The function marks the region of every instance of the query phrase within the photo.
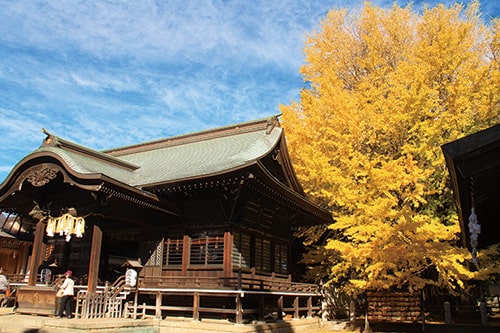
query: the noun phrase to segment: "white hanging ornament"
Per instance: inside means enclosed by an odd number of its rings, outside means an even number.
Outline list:
[[[475,209],[473,206],[471,209],[471,214],[469,217],[469,221],[468,225],[470,236],[470,244],[472,248],[472,261],[474,264],[477,263],[477,253],[478,239],[479,235],[481,232],[481,226],[478,222],[478,219],[476,214],[475,213]]]

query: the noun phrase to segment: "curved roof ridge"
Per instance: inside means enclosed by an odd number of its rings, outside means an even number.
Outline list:
[[[109,149],[102,151],[104,153],[114,156],[123,156],[132,154],[181,145],[218,138],[229,136],[236,134],[258,131],[267,128],[280,127],[278,116],[274,116],[241,123],[233,124],[211,129],[189,133],[171,137],[164,138],[147,142]]]

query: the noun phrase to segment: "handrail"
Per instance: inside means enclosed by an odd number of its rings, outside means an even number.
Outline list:
[[[63,284],[65,277],[64,275],[57,275],[55,279],[50,283],[50,286],[56,287],[60,287]]]
[[[273,280],[264,280],[257,278],[252,278],[240,276],[234,277],[198,277],[176,276],[144,276],[139,279],[139,288],[155,287],[160,288],[214,288],[224,290],[246,290],[277,291],[300,292],[310,292],[319,291],[319,287],[314,284],[300,283],[277,279]]]
[[[125,283],[125,275],[122,275],[118,277],[113,283],[110,287],[113,288],[115,288]]]
[[[125,289],[127,288],[125,276],[123,275],[116,280],[115,281],[109,288],[110,297],[118,297],[118,295],[122,294]]]
[[[179,276],[146,276],[138,278],[138,287],[154,287],[177,288],[204,288],[208,287],[217,288],[223,290],[251,290],[288,291],[294,291],[298,292],[303,291],[311,292],[319,289],[318,285],[312,284],[295,282],[281,277],[272,276],[257,276],[250,274],[241,273],[236,276],[230,277],[213,277]],[[126,289],[125,282],[125,277],[123,274],[108,287],[116,295],[122,292]],[[23,273],[16,275],[9,275],[9,281],[14,285],[25,285],[27,282]],[[49,286],[56,287],[62,284],[64,277],[58,274]],[[83,284],[80,288],[86,288]],[[101,288],[104,286],[97,286]]]
[[[14,283],[27,282],[27,275],[25,274],[6,274],[7,278],[10,283]]]

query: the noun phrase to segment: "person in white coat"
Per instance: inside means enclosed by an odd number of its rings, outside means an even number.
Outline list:
[[[8,288],[9,288],[9,283],[7,278],[2,267],[0,267],[0,294],[4,295],[4,297],[6,293]]]
[[[72,317],[72,303],[74,295],[74,282],[72,278],[72,271],[68,270],[64,275],[65,279],[63,283],[60,288],[62,291],[62,297],[60,307],[58,313],[58,318],[62,318],[64,313],[66,316],[66,318],[71,319]]]
[[[10,296],[7,293],[9,289],[9,282],[6,275],[5,274],[2,267],[0,267],[0,307],[3,307],[6,301],[6,297]]]

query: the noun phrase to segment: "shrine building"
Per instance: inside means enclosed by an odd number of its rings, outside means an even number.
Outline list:
[[[56,277],[68,269],[73,271],[77,286],[76,307],[77,316],[88,318],[104,316],[141,317],[191,316],[196,320],[204,316],[229,318],[239,323],[252,318],[260,318],[268,313],[289,314],[294,317],[310,316],[318,310],[317,301],[320,296],[318,286],[299,282],[300,240],[294,239],[294,231],[301,227],[334,222],[330,214],[307,199],[294,171],[287,149],[284,132],[276,116],[265,119],[103,151],[97,151],[69,141],[44,130],[46,136],[41,146],[20,161],[0,186],[0,221],[2,237],[13,248],[0,251],[2,265],[8,264],[12,278],[17,277],[19,312],[52,315]],[[132,286],[124,277],[127,269],[137,270],[137,282]],[[98,299],[103,299],[104,307],[97,307]],[[45,301],[33,302],[34,294]],[[52,276],[43,276],[42,272],[51,271]]]

